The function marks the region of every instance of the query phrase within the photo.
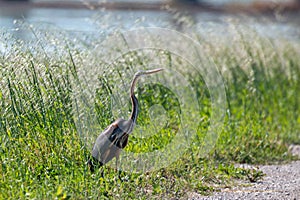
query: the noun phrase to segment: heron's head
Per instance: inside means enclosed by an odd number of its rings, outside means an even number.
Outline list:
[[[130,94],[133,95],[134,88],[137,81],[139,77],[146,75],[150,75],[151,74],[156,73],[163,70],[163,68],[156,68],[158,69],[146,70],[147,71],[142,70],[135,73],[131,86]]]

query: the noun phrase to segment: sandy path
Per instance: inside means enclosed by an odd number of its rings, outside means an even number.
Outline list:
[[[223,189],[219,192],[215,192],[212,196],[203,196],[194,194],[190,199],[200,200],[205,199],[216,200],[226,200],[224,199],[232,200],[236,199],[247,200],[261,199],[268,200],[296,200],[300,199],[300,160],[286,164],[278,165],[267,165],[259,166],[259,169],[263,171],[266,175],[263,179],[257,182],[252,184],[248,187],[237,186],[237,187]],[[294,155],[298,155],[300,158],[300,146],[291,146],[291,151]],[[242,167],[254,167],[247,165],[242,165]]]

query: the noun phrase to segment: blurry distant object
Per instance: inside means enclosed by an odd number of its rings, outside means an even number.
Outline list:
[[[175,2],[186,3],[197,3],[200,1],[196,0],[174,0]]]
[[[28,2],[30,0],[0,0],[0,1],[11,2]]]
[[[181,4],[199,4],[204,2],[201,0],[171,0],[172,3]]]
[[[299,12],[300,7],[299,0],[294,0],[296,1],[290,0],[292,1],[287,0],[289,1],[255,1],[249,5],[235,4],[232,5],[231,8],[239,8],[237,9],[241,12],[250,13],[256,14],[254,13],[263,13],[267,14],[268,13],[272,13],[277,12],[275,13],[281,12],[279,13],[290,12]]]
[[[192,13],[201,12],[218,12],[234,14],[242,13],[255,15],[260,14],[276,14],[288,13],[288,12],[297,14],[300,10],[300,0],[246,0],[242,1],[234,0],[166,0],[153,0],[149,1],[133,0],[114,0],[109,1],[99,0],[68,0],[63,1],[57,0],[0,0],[0,8],[4,8],[5,12],[9,8],[14,10],[17,4],[19,10],[38,8],[48,8],[71,9],[86,9],[93,10],[97,9],[118,10],[128,10],[132,11],[136,10],[159,11],[165,8],[174,8],[178,10]]]

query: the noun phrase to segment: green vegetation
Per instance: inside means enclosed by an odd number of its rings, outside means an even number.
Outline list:
[[[21,41],[16,41],[6,34],[1,34],[0,41],[6,45],[6,51],[1,53],[0,62],[0,132],[1,136],[0,199],[85,199],[89,198],[94,199],[137,199],[185,197],[191,192],[206,194],[225,186],[230,187],[234,179],[244,179],[253,182],[264,176],[260,171],[237,168],[233,163],[247,163],[256,164],[288,161],[294,158],[287,152],[289,143],[300,143],[300,43],[281,40],[277,42],[251,34],[237,33],[235,43],[229,45],[216,40],[207,40],[200,33],[198,39],[205,47],[205,51],[214,61],[222,73],[226,87],[227,101],[227,112],[217,143],[208,155],[202,156],[200,148],[210,123],[211,106],[209,93],[202,76],[188,71],[184,72],[193,88],[198,99],[199,111],[190,111],[192,116],[199,113],[199,122],[196,136],[189,147],[177,161],[162,169],[145,173],[137,173],[121,172],[120,177],[116,170],[106,166],[94,174],[90,173],[86,163],[90,155],[90,150],[78,133],[73,113],[74,107],[73,95],[77,89],[80,72],[88,66],[96,66],[103,67],[103,73],[99,75],[94,109],[97,114],[98,124],[102,130],[115,119],[112,113],[114,109],[110,104],[112,92],[124,81],[130,81],[131,77],[127,73],[136,71],[139,66],[146,67],[151,60],[141,60],[139,55],[132,53],[124,56],[124,61],[106,69],[101,59],[90,49],[77,46],[66,38],[63,42],[41,46],[42,37],[36,45],[27,46]],[[147,84],[136,89],[141,108],[138,124],[144,127],[151,122],[148,111],[152,105],[159,104],[164,108],[169,121],[159,133],[151,136],[149,140],[132,136],[126,151],[139,152],[147,152],[162,148],[171,141],[179,127],[178,117],[182,112],[179,99],[174,96],[171,91],[159,84]],[[163,65],[170,68],[187,64],[174,60],[167,52],[160,53],[164,59]],[[51,42],[53,36],[45,35]],[[130,103],[124,110],[130,111]],[[98,131],[92,138],[97,137]]]

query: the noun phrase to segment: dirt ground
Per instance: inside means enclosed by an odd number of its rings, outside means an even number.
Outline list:
[[[253,166],[249,165],[240,165],[240,167],[251,168],[255,167],[262,171],[266,174],[263,179],[255,183],[247,183],[245,182],[240,184],[236,187],[220,189],[222,190],[220,192],[216,192],[210,196],[202,196],[198,194],[193,193],[190,198],[194,200],[202,200],[206,199],[211,200],[251,200],[259,199],[268,200],[300,200],[300,160],[286,164],[272,165]],[[294,155],[298,155],[300,159],[300,145],[291,145],[290,150]],[[250,186],[240,186],[246,184]]]

